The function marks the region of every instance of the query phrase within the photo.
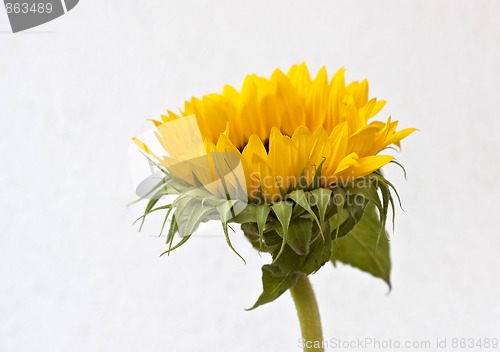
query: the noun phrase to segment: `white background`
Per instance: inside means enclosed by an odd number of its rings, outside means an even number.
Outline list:
[[[237,231],[233,242],[247,260],[246,266],[227,247],[215,226],[211,237],[194,239],[170,257],[158,257],[165,248],[164,239],[135,232],[126,204],[135,198],[127,160],[130,138],[150,128],[144,119],[158,117],[164,110],[180,107],[185,99],[221,89],[226,82],[239,86],[246,73],[270,74],[275,69],[306,61],[314,73],[325,64],[330,74],[345,65],[349,81],[369,77],[372,95],[390,101],[379,116],[399,118],[401,127],[417,127],[421,130],[404,141],[399,160],[407,167],[408,180],[392,165],[386,173],[400,191],[406,212],[399,211],[392,243],[394,290],[389,294],[383,282],[352,268],[327,265],[312,278],[322,313],[325,337],[424,340],[459,337],[499,337],[500,311],[500,238],[498,234],[500,94],[500,2],[492,1],[251,1],[82,1],[68,15],[23,33],[11,34],[5,11],[0,10],[0,306],[0,352],[23,351],[298,351],[299,327],[291,299],[287,293],[271,304],[246,313],[261,291],[260,266],[269,260],[258,256]]]

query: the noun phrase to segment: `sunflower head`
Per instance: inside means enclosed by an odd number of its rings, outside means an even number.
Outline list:
[[[369,120],[385,106],[385,101],[369,98],[367,80],[352,82],[346,85],[344,77],[345,69],[339,69],[330,81],[324,67],[312,79],[305,63],[292,67],[286,74],[277,68],[269,79],[255,75],[247,75],[239,92],[230,86],[225,86],[221,93],[208,94],[200,99],[193,98],[185,103],[184,109],[177,114],[171,111],[161,117],[161,121],[155,121],[158,139],[166,153],[158,157],[153,154],[154,158],[172,173],[190,184],[195,185],[200,181],[214,195],[226,197],[224,186],[212,183],[220,178],[217,168],[224,158],[241,161],[242,171],[234,181],[242,185],[249,201],[275,203],[295,189],[330,188],[372,173],[391,161],[393,156],[378,154],[390,145],[399,145],[400,141],[415,130],[411,128],[396,131],[398,123],[389,117],[385,122]],[[135,140],[146,153],[152,153],[144,144]]]
[[[304,63],[291,67],[286,73],[276,68],[270,78],[248,75],[239,91],[226,85],[221,92],[209,94],[186,102],[183,109],[177,113],[169,111],[158,120],[154,120],[156,138],[163,149],[156,154],[144,143],[134,138],[138,146],[153,159],[164,175],[148,205],[145,215],[154,209],[161,196],[174,193],[179,197],[171,204],[163,206],[173,220],[167,239],[170,244],[168,252],[186,241],[201,221],[220,219],[229,245],[228,222],[240,223],[246,236],[258,250],[271,252],[274,263],[263,268],[264,292],[256,305],[273,300],[293,284],[297,273],[311,274],[333,257],[332,243],[351,232],[364,215],[378,210],[377,222],[377,244],[383,235],[388,206],[393,203],[390,190],[391,184],[381,175],[380,168],[392,161],[393,156],[382,153],[387,147],[400,146],[400,141],[416,130],[412,128],[397,130],[398,123],[389,117],[382,122],[372,119],[385,106],[385,101],[369,98],[367,80],[345,83],[345,69],[338,70],[330,80],[324,67],[312,78],[307,67]],[[183,237],[177,245],[171,245],[176,231]],[[275,283],[289,280],[276,291]]]

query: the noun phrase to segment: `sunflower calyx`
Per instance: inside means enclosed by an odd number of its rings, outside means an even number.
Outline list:
[[[240,200],[222,199],[215,196],[204,188],[191,187],[167,173],[150,193],[151,197],[141,220],[156,211],[165,211],[164,225],[169,223],[167,238],[168,249],[162,254],[168,254],[186,243],[200,224],[212,220],[220,221],[228,245],[237,255],[241,257],[232,245],[228,230],[230,222],[240,224],[245,236],[256,250],[271,254],[272,262],[262,267],[263,292],[251,309],[273,301],[294,285],[300,274],[309,275],[314,273],[330,260],[335,265],[339,262],[350,265],[382,279],[390,286],[390,268],[389,245],[385,227],[389,205],[394,215],[394,203],[391,191],[395,191],[391,183],[382,176],[382,172],[378,171],[340,186],[307,190],[298,189],[291,191],[281,201],[270,204],[248,204]],[[175,200],[167,205],[159,203],[162,197],[176,194]],[[174,243],[175,234],[180,235],[180,240]]]
[[[318,188],[310,191],[296,190],[288,194],[285,200],[271,205],[251,206],[244,215],[235,217],[233,221],[242,223],[242,231],[256,250],[271,253],[272,263],[263,266],[262,271],[263,292],[251,309],[273,301],[294,285],[300,274],[309,275],[314,273],[330,260],[334,264],[340,262],[351,265],[382,279],[390,286],[390,264],[388,240],[385,230],[385,222],[389,204],[394,204],[387,182],[379,172],[343,186],[330,189]],[[266,220],[261,216],[257,219],[259,214],[267,214]]]

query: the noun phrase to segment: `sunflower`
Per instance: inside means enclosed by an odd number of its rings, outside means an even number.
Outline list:
[[[154,131],[160,152],[154,152],[150,146],[135,137],[136,143],[161,172],[161,181],[143,197],[149,199],[142,220],[155,211],[166,211],[163,226],[171,219],[167,236],[168,253],[184,244],[203,221],[220,220],[228,246],[237,253],[231,243],[228,223],[240,224],[243,234],[257,251],[271,254],[272,262],[262,267],[263,292],[251,309],[273,301],[289,289],[297,308],[304,341],[323,341],[319,312],[308,277],[328,262],[348,264],[382,279],[390,286],[390,268],[389,242],[384,228],[390,204],[394,220],[395,209],[392,194],[396,189],[382,174],[380,169],[393,160],[393,156],[381,152],[388,148],[400,146],[400,141],[412,133],[414,128],[397,129],[398,123],[389,117],[384,121],[371,120],[385,106],[385,101],[369,98],[367,80],[345,83],[345,70],[340,68],[330,80],[324,67],[312,79],[305,63],[291,67],[286,74],[277,68],[268,79],[252,74],[246,77],[240,91],[226,85],[220,93],[214,93],[187,101],[179,114],[169,111],[158,120],[153,120],[156,127]],[[178,233],[181,239],[174,245],[174,236]],[[163,198],[169,204],[157,205]]]
[[[219,183],[213,183],[218,177],[212,155],[230,155],[241,162],[244,170],[228,183],[243,185],[249,202],[277,203],[295,189],[310,187],[317,178],[316,187],[328,188],[351,181],[372,173],[393,160],[393,155],[378,154],[391,145],[399,146],[401,140],[413,132],[415,128],[408,128],[397,131],[398,121],[369,121],[385,106],[385,101],[369,98],[367,80],[345,83],[345,69],[339,69],[330,81],[324,66],[312,79],[306,64],[291,66],[286,74],[277,68],[268,79],[254,74],[246,76],[240,92],[227,84],[220,93],[213,93],[185,102],[184,109],[177,114],[171,111],[161,117],[161,121],[153,120],[157,128],[156,136],[168,155],[157,157],[144,143],[135,139],[140,148],[152,155],[175,175],[192,185],[200,183],[213,194],[224,197],[227,190]]]

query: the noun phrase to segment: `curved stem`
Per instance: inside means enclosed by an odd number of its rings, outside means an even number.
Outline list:
[[[323,343],[323,337],[320,316],[318,306],[313,289],[307,276],[302,274],[301,273],[294,287],[290,289],[291,294],[296,306],[298,316],[300,323],[303,340],[304,352],[324,352]]]

